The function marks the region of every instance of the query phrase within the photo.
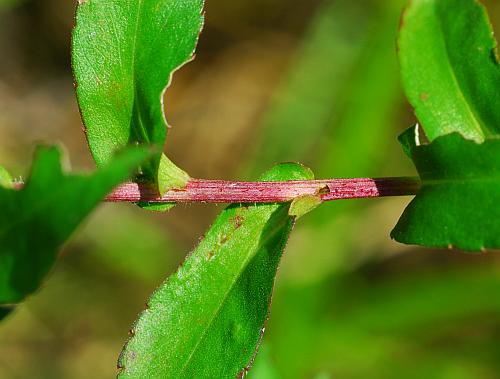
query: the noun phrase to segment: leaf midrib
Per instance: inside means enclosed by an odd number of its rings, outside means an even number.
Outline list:
[[[137,82],[138,82],[136,74],[137,70],[136,61],[137,49],[137,45],[138,35],[140,30],[141,18],[143,8],[144,0],[138,0],[137,10],[137,14],[135,22],[134,35],[132,51],[132,71],[134,94],[134,103],[133,107],[137,113],[137,121],[139,129],[146,143],[149,144],[151,143],[149,135],[142,121],[141,111],[137,101],[138,96],[137,87]]]

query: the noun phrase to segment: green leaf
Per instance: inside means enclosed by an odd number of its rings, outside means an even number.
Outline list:
[[[97,164],[101,165],[110,160],[116,150],[130,144],[151,144],[157,146],[158,152],[149,163],[142,166],[142,174],[146,180],[157,185],[160,194],[171,188],[183,187],[188,177],[184,172],[179,176],[180,169],[161,164],[166,158],[161,153],[165,142],[167,125],[163,111],[163,95],[171,80],[173,72],[192,58],[203,22],[202,12],[204,0],[86,0],[79,2],[76,17],[77,22],[73,35],[73,65],[77,88],[77,95],[90,148]]]
[[[441,248],[457,248],[469,251],[477,251],[500,248],[500,138],[489,139],[481,144],[466,140],[457,133],[438,138],[429,145],[416,146],[416,138],[409,138],[408,134],[413,132],[406,132],[403,140],[407,143],[413,142],[411,149],[412,157],[422,180],[422,188],[403,214],[391,236],[399,242]]]
[[[13,184],[13,179],[9,172],[6,169],[1,166],[0,167],[0,186],[3,187],[8,188],[12,188]]]
[[[190,178],[188,174],[176,166],[163,154],[160,161],[158,181],[160,188],[169,189],[173,188],[178,189],[185,187]],[[175,203],[141,202],[137,203],[137,205],[146,210],[156,212],[166,212],[175,207]]]
[[[406,11],[402,23],[402,28],[399,39],[400,60],[402,77],[408,98],[429,139],[433,140],[440,136],[454,132],[460,132],[465,138],[481,142],[487,137],[500,134],[500,90],[500,69],[498,63],[497,44],[493,36],[493,31],[485,8],[477,0],[414,0]]]
[[[166,212],[175,207],[177,205],[174,203],[168,203],[148,202],[138,202],[137,205],[143,209],[154,212]]]
[[[289,215],[294,216],[298,219],[309,213],[318,207],[322,204],[321,195],[314,196],[312,195],[308,195],[306,196],[298,197],[291,203],[289,211]]]
[[[114,187],[128,178],[135,167],[147,158],[150,154],[141,149],[132,149],[120,154],[108,165],[91,175],[67,175],[63,173],[60,163],[61,152],[55,147],[40,147],[37,151],[30,178],[23,189],[17,190],[0,187],[0,260],[0,304],[15,304],[37,289],[53,265],[59,249],[80,223]]]
[[[219,216],[202,241],[177,272],[162,285],[150,299],[146,308],[132,330],[132,335],[119,358],[120,378],[188,378],[195,377],[234,378],[251,364],[256,350],[262,337],[263,329],[268,313],[276,271],[295,218],[288,216],[289,204],[269,204],[265,205],[231,205]],[[297,179],[313,179],[309,170],[295,164],[284,164],[276,167],[262,177],[262,181],[273,181]]]

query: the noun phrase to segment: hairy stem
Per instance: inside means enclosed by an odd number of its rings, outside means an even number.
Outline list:
[[[302,196],[320,196],[322,201],[346,199],[415,195],[420,187],[420,181],[415,178],[402,177],[400,178],[362,179],[335,179],[304,181],[267,182],[233,182],[229,181],[192,179],[183,190],[171,190],[161,198],[152,186],[133,183],[123,184],[106,197],[106,201],[113,202],[148,202],[171,203],[192,203],[196,202],[209,203],[267,203],[288,202]]]

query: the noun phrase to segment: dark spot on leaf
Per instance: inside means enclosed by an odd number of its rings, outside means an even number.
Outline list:
[[[207,255],[207,260],[211,260],[215,255],[216,254],[212,251],[210,251]]]
[[[404,9],[400,16],[399,21],[399,28],[402,29],[405,27],[405,23],[407,14],[408,13],[408,9]]]
[[[426,101],[429,99],[429,94],[425,93],[421,93],[420,95],[420,99],[425,102]]]
[[[242,226],[244,219],[242,216],[238,215],[234,216],[236,217],[231,218],[231,222],[232,222],[236,230]]]

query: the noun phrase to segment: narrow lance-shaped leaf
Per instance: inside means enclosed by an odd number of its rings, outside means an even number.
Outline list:
[[[115,151],[129,144],[151,144],[157,146],[158,152],[149,163],[142,166],[143,179],[154,184],[161,193],[171,188],[182,188],[190,177],[161,154],[165,141],[167,124],[163,112],[163,93],[171,81],[173,72],[192,58],[203,22],[202,11],[204,0],[87,0],[79,2],[76,17],[77,22],[73,35],[73,65],[77,88],[78,99],[89,145],[96,162],[100,165],[110,160]]]
[[[168,279],[149,300],[146,309],[132,329],[132,336],[123,350],[119,362],[120,378],[189,378],[193,377],[232,378],[247,370],[252,361],[263,334],[263,329],[268,313],[275,276],[281,255],[294,222],[294,217],[288,215],[290,204],[263,204],[259,205],[232,205],[222,212],[199,245],[187,259],[179,271]],[[312,179],[311,171],[295,164],[278,165],[262,177],[262,181],[297,180]]]
[[[399,53],[403,81],[408,99],[415,109],[417,117],[430,140],[457,131],[467,138],[481,143],[486,137],[500,134],[500,68],[498,62],[497,46],[486,10],[477,0],[413,0],[407,10],[403,18],[399,42]]]
[[[60,163],[60,151],[56,148],[41,147],[37,151],[35,161],[32,168],[31,175],[23,189],[19,190],[0,187],[0,262],[0,305],[17,303],[37,289],[55,262],[58,250],[80,223],[116,185],[126,180],[137,166],[150,155],[147,151],[134,148],[118,155],[107,165],[92,175],[67,175],[63,173]]]
[[[413,127],[400,138],[412,158],[422,179],[422,188],[406,210],[392,233],[392,237],[401,243],[414,244],[440,248],[455,247],[463,250],[476,251],[487,249],[500,249],[500,138],[490,139],[481,144],[466,140],[457,133],[437,138],[434,142],[428,145],[417,146],[418,138]]]

